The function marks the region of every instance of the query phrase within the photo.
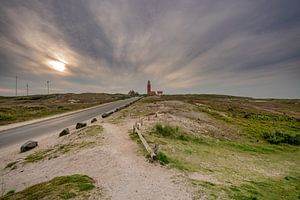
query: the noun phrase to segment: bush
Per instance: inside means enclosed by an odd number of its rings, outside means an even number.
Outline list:
[[[168,157],[162,152],[160,151],[157,156],[158,161],[159,159],[160,164],[165,165],[170,163],[170,161]]]
[[[15,194],[15,190],[11,190],[9,191],[4,195],[6,196],[10,196],[14,194]]]
[[[197,143],[206,144],[208,144],[200,138],[190,135],[177,127],[178,126],[174,127],[170,125],[164,125],[164,126],[159,123],[157,123],[154,127],[154,133],[160,136],[172,139],[181,140],[181,141]]]
[[[179,131],[179,128],[177,127],[174,128],[174,127],[168,125],[162,126],[162,125],[158,123],[158,124],[155,125],[155,132],[160,135],[164,137],[173,137],[177,135]]]
[[[285,143],[293,145],[299,145],[300,143],[300,134],[290,135],[292,134],[286,134],[282,132],[278,131],[273,131],[275,132],[264,132],[263,134],[263,138],[268,141],[268,142],[272,144],[276,144]]]
[[[14,120],[16,117],[13,115],[12,114],[0,113],[0,120]]]

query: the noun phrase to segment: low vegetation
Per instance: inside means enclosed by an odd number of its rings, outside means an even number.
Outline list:
[[[263,134],[263,138],[267,140],[268,142],[272,144],[276,144],[285,143],[293,145],[300,145],[300,133],[298,134],[286,134],[282,132],[278,131],[275,131],[271,132],[264,132]]]
[[[300,121],[296,118],[281,114],[270,113],[261,111],[253,110],[238,108],[233,108],[231,107],[226,110],[220,108],[216,106],[208,108],[206,105],[201,105],[196,108],[201,112],[205,112],[220,120],[239,127],[243,131],[244,135],[250,138],[256,138],[260,137],[264,139],[272,144],[287,143],[293,145],[300,145]]]
[[[29,155],[25,158],[25,162],[36,162],[40,160],[47,159],[49,160],[52,159],[56,158],[62,155],[71,151],[76,151],[76,150],[88,147],[95,145],[95,142],[81,142],[79,143],[63,144],[54,146],[53,148],[45,149],[46,150],[41,150]]]
[[[159,143],[161,148],[157,158],[162,165],[173,167],[186,172],[199,174],[200,178],[191,178],[191,181],[198,191],[195,195],[206,196],[210,199],[214,199],[218,197],[224,199],[297,199],[300,194],[300,179],[299,168],[297,164],[300,153],[298,147],[288,146],[279,146],[268,144],[239,143],[228,140],[218,140],[208,137],[197,137],[185,132],[179,128],[166,124],[157,123],[145,136],[147,140],[150,144]],[[201,176],[210,177],[209,180]],[[283,170],[282,166],[285,166]]]
[[[49,160],[55,158],[59,157],[59,156],[72,151],[76,151],[80,149],[94,146],[96,143],[96,141],[94,137],[98,135],[103,131],[103,127],[99,125],[93,125],[85,128],[74,133],[71,134],[75,135],[75,137],[70,139],[70,142],[69,140],[65,143],[58,144],[50,148],[38,151],[34,153],[29,155],[25,158],[25,162],[36,162],[40,160],[47,159]],[[81,141],[80,139],[85,139]]]
[[[37,184],[30,187],[20,192],[16,192],[13,190],[9,192],[4,196],[0,198],[2,200],[27,200],[50,199],[70,199],[76,197],[82,199],[87,199],[89,195],[87,191],[93,190],[95,187],[93,179],[88,176],[84,175],[75,174],[70,176],[62,176],[56,177],[49,181]]]
[[[9,163],[8,163],[5,168],[6,169],[11,169],[12,170],[17,168],[17,163],[20,161],[14,161]]]
[[[146,118],[150,114],[153,118],[155,112],[161,113],[161,117],[154,118],[149,122],[150,127],[143,131],[144,136],[150,145],[159,144],[160,148],[157,158],[161,164],[184,172],[196,191],[194,195],[196,199],[300,199],[300,165],[299,161],[300,153],[299,145],[300,129],[300,100],[289,100],[257,99],[215,95],[166,95],[159,97],[147,97],[140,101],[132,115]]]
[[[242,135],[253,141],[257,141],[257,139],[262,139],[273,144],[287,143],[293,145],[300,145],[300,100],[262,99],[256,99],[243,97],[239,97],[220,95],[165,95],[160,97],[152,97],[144,99],[140,102],[145,104],[150,103],[154,103],[164,101],[170,101],[177,100],[194,105],[194,111],[207,113],[216,119],[224,122],[241,130]]]
[[[129,95],[117,94],[91,93],[84,93],[82,94],[62,94],[40,95],[27,96],[17,97],[0,97],[0,125],[5,125],[18,122],[39,118],[53,115],[85,108],[113,101],[118,100],[124,99],[130,97]]]
[[[6,165],[5,169],[8,169],[13,170],[18,168],[18,165],[22,165],[28,163],[32,163],[37,162],[41,160],[49,160],[54,159],[60,156],[70,152],[76,152],[84,148],[89,148],[94,146],[100,142],[101,141],[99,137],[103,130],[103,127],[99,125],[93,125],[84,128],[73,133],[67,136],[66,135],[64,139],[61,143],[54,145],[55,146],[49,148],[36,151],[33,153],[28,155],[23,159],[11,162]]]

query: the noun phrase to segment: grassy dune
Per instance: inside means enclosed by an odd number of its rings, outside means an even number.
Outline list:
[[[158,157],[161,164],[176,168],[183,171],[204,174],[216,181],[196,180],[192,180],[193,185],[198,186],[198,196],[206,195],[213,199],[220,196],[224,198],[232,199],[298,199],[300,192],[300,185],[299,162],[300,152],[298,147],[286,145],[281,146],[268,144],[264,144],[238,143],[233,141],[223,140],[216,140],[212,138],[196,137],[182,131],[180,128],[167,125],[156,124],[151,132],[147,136],[147,140],[151,143],[157,143],[161,145],[161,150]]]
[[[157,98],[157,97],[145,99],[144,102],[157,102],[162,101],[179,100],[194,105],[194,110],[198,112],[204,112],[215,118],[240,129],[242,134],[247,137],[247,140],[256,141],[262,139],[274,144],[283,143],[288,143],[294,145],[300,145],[300,100],[262,99],[216,95],[170,95]]]
[[[160,149],[158,157],[159,162],[163,165],[177,169],[185,173],[196,191],[194,195],[195,199],[203,197],[211,199],[300,199],[300,193],[300,112],[300,100],[277,100],[271,99],[267,100],[215,95],[172,95],[159,97],[148,97],[139,102],[141,108],[149,106],[151,112],[160,111],[164,113],[162,117],[157,119],[155,123],[144,131],[144,136],[151,146],[159,143]],[[209,133],[209,127],[219,125],[213,135]],[[197,113],[204,113],[210,117],[197,118]],[[183,102],[184,104],[174,104],[174,102]],[[235,133],[234,137],[225,137],[231,135]],[[189,127],[198,127],[198,129],[193,129]],[[201,129],[208,129],[207,133]],[[146,117],[149,113],[143,113]],[[229,130],[235,130],[228,134]],[[192,111],[188,110],[191,106]]]

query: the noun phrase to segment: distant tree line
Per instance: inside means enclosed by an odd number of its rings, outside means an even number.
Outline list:
[[[128,95],[133,96],[139,96],[139,93],[134,91],[135,90],[130,90],[128,93]]]

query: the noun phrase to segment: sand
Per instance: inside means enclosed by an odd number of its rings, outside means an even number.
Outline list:
[[[41,161],[18,166],[15,170],[4,169],[7,163],[23,158],[35,151],[58,144],[62,139],[55,134],[49,135],[42,138],[38,138],[39,146],[37,149],[21,154],[20,155],[18,145],[11,146],[1,150],[0,155],[1,159],[0,163],[1,171],[1,194],[11,190],[19,191],[32,185],[49,180],[57,176],[76,174],[84,174],[93,178],[96,182],[97,186],[102,188],[110,199],[192,199],[192,192],[191,188],[181,173],[175,170],[165,168],[156,163],[149,163],[143,156],[138,153],[138,147],[136,143],[130,139],[128,131],[133,124],[133,121],[122,125],[116,125],[106,122],[96,122],[104,127],[104,130],[101,137],[101,142],[95,147],[83,149],[77,152],[71,152],[54,159]],[[92,194],[90,199],[99,199],[99,197]]]

